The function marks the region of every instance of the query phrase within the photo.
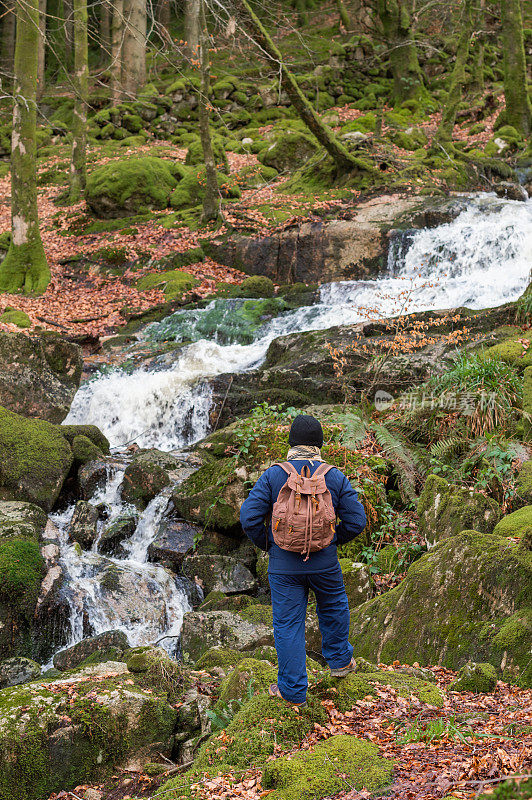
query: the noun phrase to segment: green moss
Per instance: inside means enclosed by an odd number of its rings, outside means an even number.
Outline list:
[[[152,209],[161,209],[167,206],[170,194],[177,183],[174,172],[169,163],[155,157],[145,156],[112,161],[95,169],[88,175],[85,196],[90,209],[99,217],[122,217]]]
[[[247,699],[249,690],[254,694],[266,691],[269,685],[277,681],[277,671],[269,661],[252,658],[245,658],[239,662],[235,669],[221,682],[219,700],[223,703],[229,704],[233,701],[241,701]]]
[[[494,529],[494,534],[501,536],[520,538],[532,529],[532,505],[528,505],[502,518],[497,524]]]
[[[31,327],[32,323],[30,318],[24,311],[12,309],[6,309],[0,316],[0,322],[15,325],[20,328],[27,328]]]
[[[241,297],[256,298],[271,298],[274,294],[274,285],[272,280],[265,276],[255,275],[247,278],[240,284],[238,285],[237,292]]]
[[[443,705],[444,699],[438,687],[433,683],[402,672],[389,670],[372,672],[353,673],[341,680],[329,678],[323,683],[323,689],[326,693],[332,690],[330,697],[334,698],[335,704],[340,711],[348,711],[357,700],[361,700],[368,695],[376,696],[376,689],[379,685],[392,687],[400,697],[408,698],[412,695],[416,696],[422,703],[439,707]]]
[[[490,663],[477,663],[469,662],[459,671],[457,680],[450,685],[450,691],[462,692],[485,693],[491,692],[495,689],[497,682],[497,674],[495,668]]]
[[[215,667],[219,667],[226,668],[237,664],[246,658],[246,654],[239,651],[218,646],[209,649],[200,657],[196,663],[197,669],[210,670]]]
[[[228,174],[229,172],[229,165],[226,153],[221,139],[216,136],[212,138],[212,143],[216,167],[219,171]],[[185,160],[185,164],[193,166],[198,165],[204,165],[204,160],[203,151],[200,138],[196,137],[191,142],[188,147]]]
[[[71,445],[75,437],[82,436],[88,439],[103,453],[108,454],[110,451],[110,445],[106,436],[101,432],[97,426],[93,425],[68,425],[62,424],[59,430]]]
[[[177,488],[173,495],[174,502],[179,513],[188,519],[206,524],[210,527],[223,530],[231,529],[239,525],[239,507],[244,498],[243,490],[240,483],[235,481],[234,461],[230,458],[208,462]]]
[[[170,197],[170,204],[173,209],[180,210],[190,208],[200,205],[204,197],[205,191],[205,166],[189,167],[177,186],[172,193]],[[217,180],[221,195],[226,198],[232,199],[241,197],[241,192],[234,178],[222,172],[217,172]]]
[[[532,332],[518,329],[515,335],[506,339],[499,343],[488,348],[484,351],[487,358],[497,357],[523,371],[528,366],[532,365],[532,348],[528,348],[522,343],[527,341],[532,342]]]
[[[428,143],[428,139],[425,133],[420,129],[410,128],[405,131],[399,131],[392,136],[393,143],[399,147],[410,151],[414,151],[421,147],[423,147]]]
[[[380,756],[378,745],[347,735],[336,735],[316,745],[312,751],[305,751],[276,759],[267,764],[264,770],[262,782],[265,789],[275,789],[270,795],[271,800],[320,800],[324,797],[336,795],[348,786],[358,790],[364,789],[371,792],[383,790],[391,783],[393,775],[393,762]]]
[[[512,780],[508,780],[498,784],[487,793],[480,795],[479,800],[529,800],[532,796],[532,778],[518,781]]]
[[[38,542],[15,538],[13,539],[0,541],[0,601],[6,602],[21,612],[31,615],[34,610],[38,595],[43,574],[43,561]]]
[[[250,622],[259,623],[271,626],[273,625],[273,614],[271,606],[259,604],[255,604],[239,612],[239,615],[244,619]]]
[[[0,407],[0,450],[3,454],[0,466],[0,493],[8,498],[26,500],[36,503],[46,510],[50,510],[58,496],[62,483],[68,472],[72,462],[72,452],[59,427],[43,420],[28,419]]]
[[[137,290],[144,291],[160,287],[164,292],[166,300],[180,299],[182,295],[189,291],[200,282],[189,273],[179,270],[169,270],[169,271],[158,273],[149,273],[140,278],[137,282]]]
[[[295,132],[291,132],[282,135],[271,145],[260,152],[259,159],[264,165],[274,168],[280,172],[284,172],[298,167],[312,155],[316,152],[317,146],[314,140],[308,135],[304,133]]]
[[[82,435],[74,437],[72,444],[72,450],[75,462],[80,465],[83,465],[91,461],[102,457],[103,453],[90,439]]]
[[[360,132],[366,133],[369,132],[375,132],[376,130],[377,119],[375,113],[371,112],[361,116],[354,120],[343,125],[341,129],[341,133]]]

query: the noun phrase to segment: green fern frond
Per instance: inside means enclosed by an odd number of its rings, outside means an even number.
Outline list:
[[[342,445],[353,450],[364,440],[368,427],[367,422],[361,417],[353,413],[346,413],[343,422],[343,429],[341,439]]]
[[[420,460],[418,454],[413,452],[400,438],[383,425],[376,423],[371,424],[377,441],[387,457],[393,464],[398,474],[400,494],[405,502],[417,500],[416,485],[420,477],[418,466]]]
[[[458,437],[449,437],[433,443],[430,447],[430,452],[432,456],[440,460],[447,459],[462,452],[465,446],[464,440]]]

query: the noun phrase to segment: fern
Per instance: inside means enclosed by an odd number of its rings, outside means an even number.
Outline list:
[[[432,444],[430,447],[430,452],[432,456],[440,460],[448,459],[455,455],[457,455],[462,452],[465,446],[465,442],[463,438],[455,437],[448,437]]]
[[[366,421],[361,417],[353,413],[346,413],[343,422],[343,429],[341,439],[342,445],[352,450],[356,450],[358,445],[364,440],[368,427]]]
[[[399,480],[399,487],[402,498],[406,502],[417,500],[416,485],[421,477],[418,467],[420,463],[420,456],[409,448],[406,444],[383,425],[376,423],[371,424],[377,441],[387,457],[393,464],[398,474]]]

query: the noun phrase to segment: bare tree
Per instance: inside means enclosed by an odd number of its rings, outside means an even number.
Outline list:
[[[451,74],[448,94],[436,135],[436,140],[451,141],[458,108],[462,95],[462,90],[466,77],[466,67],[469,55],[471,38],[473,27],[473,21],[472,0],[464,0],[460,25],[460,32],[455,63]]]
[[[506,102],[506,121],[525,136],[529,135],[532,129],[532,107],[527,91],[527,81],[523,24],[520,0],[501,0],[501,14],[504,69],[504,87]]]
[[[73,119],[73,135],[70,174],[70,202],[77,202],[85,188],[86,176],[86,141],[89,69],[88,71],[88,35],[87,26],[88,22],[87,7],[87,0],[74,0],[74,78],[75,100]]]
[[[147,17],[146,0],[124,0],[124,12],[125,28],[122,49],[122,83],[125,93],[130,97],[135,97],[145,81],[146,77],[146,33]]]
[[[17,25],[14,70],[14,99],[11,160],[11,216],[12,240],[4,261],[0,264],[0,291],[36,294],[44,292],[50,280],[50,273],[40,235],[38,217],[36,179],[36,104],[39,34],[39,9],[38,0],[16,0]]]
[[[187,49],[189,56],[197,56],[199,48],[199,30],[200,8],[201,0],[185,0],[185,15],[184,20],[185,34],[185,38],[187,45]]]
[[[111,59],[110,70],[111,76],[110,83],[112,104],[118,104],[123,97],[122,74],[122,47],[124,35],[124,0],[112,0],[112,17],[111,40]]]
[[[204,0],[200,0],[199,11],[199,38],[201,83],[198,98],[199,129],[206,172],[206,182],[202,217],[204,222],[214,221],[220,217],[220,196],[217,179],[217,173],[210,132],[209,117],[210,75],[209,48],[209,39],[205,11]]]

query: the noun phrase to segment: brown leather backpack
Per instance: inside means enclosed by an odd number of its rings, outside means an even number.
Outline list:
[[[290,462],[277,463],[287,474],[287,479],[280,491],[272,511],[272,532],[275,543],[283,549],[299,553],[308,560],[309,554],[327,547],[332,541],[335,534],[336,515],[331,496],[325,481],[325,475],[333,467],[322,462],[311,477],[309,467],[304,465],[300,475]]]

